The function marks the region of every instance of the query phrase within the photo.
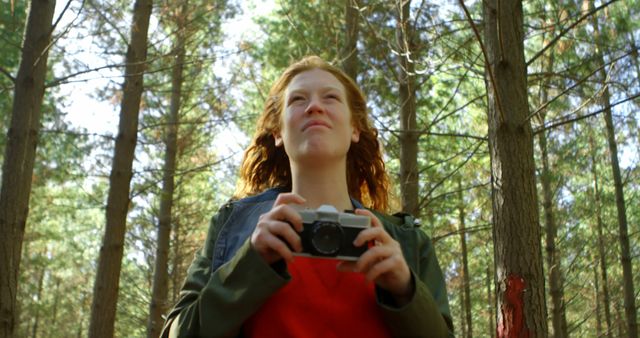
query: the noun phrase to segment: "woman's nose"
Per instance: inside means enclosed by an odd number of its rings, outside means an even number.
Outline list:
[[[305,110],[306,115],[307,114],[318,113],[324,113],[325,109],[320,99],[316,97],[312,97],[309,102]]]

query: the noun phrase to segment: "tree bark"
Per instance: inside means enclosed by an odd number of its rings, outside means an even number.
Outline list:
[[[541,152],[542,164],[542,171],[540,178],[543,194],[543,211],[545,219],[547,264],[549,271],[549,287],[552,300],[552,314],[553,338],[561,338],[568,337],[568,332],[564,306],[563,287],[563,279],[560,255],[555,245],[558,231],[553,212],[553,201],[551,187],[551,172],[549,164],[548,156],[546,132],[539,133],[539,143]],[[544,117],[542,120],[544,126]]]
[[[598,268],[594,263],[593,267],[594,281],[595,298],[596,308],[595,310],[596,314],[596,334],[598,338],[604,336],[602,326],[601,306],[600,302],[599,283]]]
[[[416,47],[414,30],[410,21],[410,8],[411,0],[398,1],[398,43],[400,51],[399,60],[399,76],[400,132],[400,182],[402,206],[402,210],[419,217],[419,201],[418,197],[419,187],[419,179],[417,163],[419,134],[417,130],[416,105],[416,90],[415,65],[413,61],[416,57],[415,52]]]
[[[496,303],[495,299],[494,294],[491,287],[493,280],[490,266],[487,266],[486,270],[487,304],[488,311],[489,317],[489,332],[488,337],[494,338],[496,333],[494,319],[495,317],[494,310],[496,307]]]
[[[171,245],[173,253],[172,262],[172,296],[171,303],[173,304],[177,302],[180,290],[181,284],[184,278],[182,276],[182,262],[181,247],[182,245],[180,233],[180,222],[174,222],[173,241]]]
[[[622,180],[619,165],[617,153],[617,145],[615,139],[615,132],[613,124],[610,103],[610,97],[608,89],[605,89],[604,97],[605,111],[604,117],[606,122],[607,138],[609,146],[609,151],[611,159],[611,167],[614,179],[617,212],[619,229],[620,259],[623,270],[623,279],[624,301],[625,314],[627,322],[627,337],[632,338],[638,338],[637,319],[637,310],[635,304],[635,294],[633,282],[633,278],[628,230]]]
[[[608,76],[604,66],[605,62],[602,51],[599,47],[596,51],[600,70],[599,72],[600,80],[603,86],[601,101],[604,109],[604,116],[606,127],[606,134],[610,156],[612,175],[613,175],[616,201],[617,215],[619,229],[620,259],[623,271],[624,306],[627,325],[627,337],[632,338],[638,338],[637,315],[637,311],[635,303],[635,292],[634,287],[629,237],[623,186],[618,159],[617,144],[615,137],[615,129],[612,117],[610,93],[607,81]],[[593,16],[593,27],[596,40],[602,41],[599,24],[597,17]],[[593,1],[590,1],[590,9],[594,6]],[[606,46],[603,42],[599,46]]]
[[[52,276],[55,281],[55,288],[53,291],[53,295],[54,299],[51,318],[50,324],[49,322],[50,327],[56,327],[57,325],[57,321],[58,307],[60,299],[60,280],[58,277]],[[48,337],[52,337],[53,336],[53,332],[49,331]]]
[[[358,56],[357,45],[359,30],[359,19],[360,15],[359,10],[359,0],[345,0],[345,43],[341,51],[341,55],[342,67],[346,74],[350,76],[355,81],[357,80],[358,70]]]
[[[38,336],[38,332],[40,320],[40,307],[42,304],[42,294],[44,283],[44,278],[46,271],[44,267],[39,276],[38,282],[37,293],[37,299],[33,325],[31,335],[32,338],[36,338]]]
[[[466,215],[464,206],[465,206],[462,186],[460,177],[458,177],[458,198],[459,202],[458,206],[459,218],[460,245],[462,258],[462,279],[464,294],[463,300],[464,306],[464,326],[466,329],[463,334],[464,337],[471,338],[473,337],[473,332],[471,307],[470,284],[467,247],[466,234],[466,226],[465,221]]]
[[[487,77],[489,141],[492,179],[493,228],[497,303],[497,337],[548,337],[546,316],[544,278],[542,262],[540,228],[537,203],[533,149],[533,136],[530,123],[526,118],[529,114],[527,95],[526,68],[524,57],[522,1],[506,1],[488,0],[483,3],[485,43],[488,61],[485,73]]]
[[[47,68],[48,53],[52,32],[52,22],[56,0],[32,0],[30,7],[24,37],[20,66],[16,77],[10,126],[7,133],[7,139],[2,170],[2,183],[0,194],[0,338],[13,337],[16,332],[18,275],[20,269],[21,253],[28,213],[35,156],[39,135],[40,123],[42,113],[41,108],[45,89],[44,84]]]
[[[120,275],[124,246],[127,213],[130,201],[130,183],[132,176],[132,166],[137,139],[138,117],[143,87],[143,80],[147,51],[147,36],[152,5],[152,0],[136,0],[134,8],[130,42],[127,52],[126,59],[125,79],[123,87],[123,96],[121,105],[118,135],[116,139],[110,181],[106,212],[106,228],[100,252],[94,290],[89,331],[89,337],[113,337]]]
[[[547,145],[547,133],[543,131],[538,136],[540,150],[542,163],[542,171],[540,175],[540,183],[542,188],[543,204],[543,211],[545,222],[546,257],[549,276],[549,286],[552,303],[552,322],[554,338],[563,338],[568,337],[568,332],[563,292],[564,288],[563,276],[560,257],[560,253],[556,246],[556,239],[558,230],[554,215],[553,206],[553,194],[551,186],[551,181],[552,171],[549,164],[549,159]],[[549,56],[546,58],[543,66],[546,74],[551,74],[553,70],[554,56],[552,52],[549,52]],[[547,79],[541,85],[540,101],[542,105],[547,103],[549,95]],[[544,109],[539,113],[540,121],[540,125],[545,125],[547,111]]]
[[[602,216],[600,196],[598,181],[595,152],[596,148],[594,144],[593,136],[590,135],[591,169],[592,170],[593,182],[594,203],[596,215],[596,223],[598,247],[599,262],[602,284],[602,302],[604,306],[606,328],[605,333],[605,337],[610,337],[611,335],[612,325],[610,307],[610,299],[608,285],[606,254],[603,230],[604,225],[602,220]]]
[[[168,310],[169,305],[168,298],[168,255],[170,247],[172,220],[172,212],[174,192],[177,150],[177,144],[179,121],[179,113],[181,105],[184,63],[186,51],[185,47],[186,37],[185,25],[188,6],[188,1],[183,1],[180,12],[176,17],[177,25],[177,35],[174,48],[175,54],[175,62],[172,69],[172,86],[170,110],[167,126],[165,143],[166,147],[163,174],[163,184],[160,205],[156,252],[155,269],[147,334],[149,338],[156,337],[160,335],[164,321],[161,316]]]

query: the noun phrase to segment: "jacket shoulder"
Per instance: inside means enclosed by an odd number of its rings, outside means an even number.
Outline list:
[[[390,225],[397,227],[405,228],[407,229],[418,228],[421,226],[414,217],[410,214],[401,212],[395,213],[391,215],[377,211],[373,210],[371,211],[384,223],[389,226]]]
[[[248,196],[241,198],[233,198],[228,201],[227,204],[235,205],[242,204],[254,204],[272,200],[275,200],[279,194],[285,191],[284,189],[280,188],[272,188],[265,191],[255,195]]]

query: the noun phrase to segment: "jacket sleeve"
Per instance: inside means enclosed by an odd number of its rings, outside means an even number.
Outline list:
[[[388,292],[380,288],[376,288],[377,301],[381,308],[386,322],[394,336],[399,337],[453,337],[453,326],[448,303],[446,287],[443,274],[441,270],[433,247],[429,238],[421,230],[413,229],[417,235],[410,239],[404,238],[414,243],[400,243],[405,248],[409,249],[403,252],[411,269],[412,279],[415,287],[413,295],[409,302],[401,307],[396,306],[393,296]]]
[[[286,272],[279,273],[273,267],[268,265],[251,246],[248,238],[230,260],[214,271],[211,271],[213,250],[219,228],[227,218],[222,211],[212,219],[204,247],[197,254],[187,272],[187,276],[180,293],[179,300],[167,317],[161,337],[234,337],[239,334],[242,323],[253,314],[268,297],[285,284],[290,278]]]

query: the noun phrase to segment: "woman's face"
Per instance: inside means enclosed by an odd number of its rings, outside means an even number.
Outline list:
[[[329,72],[319,69],[313,69],[299,74],[294,77],[287,87],[284,94],[284,110],[282,116],[281,132],[274,135],[276,146],[283,146],[291,161],[311,161],[311,163],[323,163],[327,160],[340,160],[345,158],[351,143],[359,141],[359,131],[352,126],[351,115],[344,86],[338,79]]]

